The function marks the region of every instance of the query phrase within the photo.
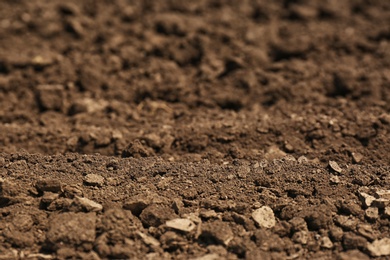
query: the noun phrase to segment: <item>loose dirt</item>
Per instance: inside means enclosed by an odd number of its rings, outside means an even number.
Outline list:
[[[3,0],[0,6],[0,259],[240,259],[361,259],[390,257],[390,2],[377,0],[367,1],[251,1],[210,0],[192,1],[120,1]]]

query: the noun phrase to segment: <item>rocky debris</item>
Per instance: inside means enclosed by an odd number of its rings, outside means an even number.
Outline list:
[[[202,229],[201,238],[205,241],[210,244],[219,244],[227,246],[234,237],[233,231],[228,223],[219,220],[215,220],[215,221],[205,223],[202,225]]]
[[[145,208],[139,216],[143,224],[148,227],[157,227],[163,224],[168,220],[172,219],[177,218],[177,216],[173,209],[165,205],[159,204],[151,204]]]
[[[49,223],[49,227],[46,235],[47,241],[52,248],[56,250],[66,245],[73,246],[73,245],[82,246],[89,251],[92,249],[93,242],[95,241],[96,231],[96,213],[77,213],[69,212],[67,213],[56,214],[50,218]]]
[[[62,192],[62,185],[60,181],[55,179],[41,179],[36,182],[35,186],[39,192],[49,192],[58,193]]]
[[[366,208],[370,207],[375,199],[376,198],[364,192],[359,192],[359,197],[362,202],[364,207]]]
[[[64,86],[60,85],[41,85],[37,87],[37,98],[40,108],[44,111],[46,110],[61,111],[64,109],[65,101],[65,97]]]
[[[265,228],[271,228],[275,226],[276,222],[276,221],[273,210],[268,206],[262,206],[262,207],[256,210],[252,213],[252,217],[259,226]]]
[[[385,207],[384,212],[384,216],[388,218],[390,218],[390,207]]]
[[[330,183],[332,184],[336,184],[340,183],[340,178],[337,176],[334,176],[330,177]]]
[[[353,162],[357,164],[361,162],[364,157],[361,153],[356,153],[354,152],[350,155],[352,155],[352,158]]]
[[[371,207],[365,210],[365,216],[368,220],[373,221],[377,220],[379,217],[379,212],[378,208]]]
[[[374,198],[381,199],[385,199],[390,200],[390,190],[377,190],[374,195],[376,197]]]
[[[332,249],[334,245],[333,246],[333,242],[332,242],[329,237],[325,236],[323,237],[321,237],[320,240],[320,247],[323,248],[328,249]]]
[[[98,186],[100,187],[104,184],[104,180],[105,180],[103,176],[95,174],[87,174],[84,178],[84,180],[83,180],[86,185],[94,186]]]
[[[77,209],[78,208],[79,208],[87,212],[98,212],[103,210],[103,206],[102,205],[91,200],[87,198],[84,198],[76,196],[75,197],[73,201],[73,205],[75,205]]]
[[[155,247],[159,247],[160,246],[160,242],[158,240],[151,236],[145,234],[141,232],[137,232],[138,235],[143,241],[146,245],[151,245]]]
[[[376,257],[382,256],[386,256],[390,255],[390,238],[382,238],[384,239],[376,240],[373,242],[368,244],[367,247],[368,251],[369,251],[371,256]]]
[[[329,161],[329,167],[334,171],[338,173],[341,173],[342,171],[341,167],[339,166],[337,162],[333,161]]]
[[[191,232],[196,226],[192,221],[188,219],[178,218],[177,219],[173,219],[168,221],[165,223],[167,227],[177,230],[185,232]]]

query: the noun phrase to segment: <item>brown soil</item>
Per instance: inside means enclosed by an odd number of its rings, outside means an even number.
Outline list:
[[[376,256],[385,259],[390,254],[390,184],[390,2],[378,0],[283,1],[179,0],[154,1],[118,0],[112,1],[2,0],[0,7],[0,259],[115,259],[119,258],[152,259],[363,259]],[[269,226],[259,223],[252,213],[270,207],[277,222]],[[171,226],[173,218],[188,224],[185,229]],[[265,219],[272,222],[272,214]]]

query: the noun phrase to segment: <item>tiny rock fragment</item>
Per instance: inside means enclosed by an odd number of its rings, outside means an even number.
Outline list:
[[[205,211],[201,211],[199,215],[200,215],[201,218],[207,219],[214,218],[218,218],[218,214],[214,211],[216,210],[207,210]]]
[[[363,192],[359,192],[359,197],[362,202],[364,207],[369,207],[373,204],[372,203],[375,199],[376,198],[368,194]]]
[[[337,162],[333,161],[329,161],[329,164],[330,168],[336,172],[341,173],[342,171],[342,170],[338,164]]]
[[[173,219],[166,222],[166,226],[180,231],[187,232],[191,232],[196,226],[191,220],[180,218],[176,218],[178,219]]]
[[[275,226],[276,222],[273,210],[268,206],[264,206],[256,210],[252,213],[252,217],[255,221],[260,227],[269,228],[271,228]]]
[[[85,211],[90,212],[98,212],[102,210],[103,208],[104,207],[100,204],[93,201],[89,199],[76,196],[75,195],[74,202],[75,204],[82,207]]]
[[[388,218],[390,218],[390,205],[389,207],[385,207],[384,212],[384,216]]]
[[[377,257],[382,256],[386,256],[390,255],[390,238],[384,238],[380,240],[376,240],[373,242],[368,244],[367,247],[368,251],[370,252],[371,256]]]
[[[333,244],[329,237],[325,236],[323,237],[321,237],[320,240],[320,247],[323,248],[327,249],[331,249],[333,248]]]
[[[352,156],[352,158],[354,163],[360,163],[362,160],[364,156],[360,153],[354,153],[353,151]]]
[[[340,180],[338,176],[332,176],[330,179],[330,183],[332,184],[336,184],[340,183]]]
[[[146,245],[151,245],[156,247],[160,246],[160,242],[158,240],[151,236],[145,234],[139,231],[137,233],[142,240]]]
[[[371,226],[372,225],[360,224],[357,227],[357,234],[361,235],[362,236],[371,241],[375,240],[377,235],[376,234],[373,230]]]
[[[366,209],[365,213],[365,217],[369,220],[373,221],[379,218],[379,213],[378,208],[371,207],[367,209]]]
[[[382,209],[390,205],[390,200],[382,198],[378,199],[376,199],[372,202],[372,206],[377,208]]]
[[[309,236],[309,232],[307,231],[299,231],[294,233],[291,239],[296,243],[303,244],[301,245],[306,245],[308,242]]]
[[[42,203],[48,205],[59,197],[59,194],[50,192],[44,192],[43,197],[42,195],[41,201]]]
[[[60,181],[55,179],[45,179],[41,180],[38,180],[35,186],[36,186],[37,190],[44,192],[46,191],[56,193],[62,192],[62,186]]]
[[[378,190],[379,191],[376,191],[374,196],[376,197],[374,198],[381,199],[389,199],[390,201],[390,190]]]
[[[103,186],[104,182],[104,177],[101,176],[96,174],[89,174],[84,177],[84,182],[86,185],[95,186]]]

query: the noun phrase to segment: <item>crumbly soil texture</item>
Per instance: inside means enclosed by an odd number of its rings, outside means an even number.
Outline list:
[[[272,1],[234,0],[115,0],[111,1],[1,0],[0,5],[0,259],[191,259],[206,260],[231,259],[390,259],[390,2],[379,0],[278,0]]]

